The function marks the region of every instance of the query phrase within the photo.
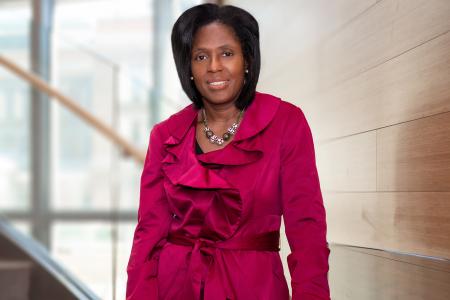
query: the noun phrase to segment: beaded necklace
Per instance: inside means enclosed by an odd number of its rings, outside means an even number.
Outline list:
[[[203,121],[205,134],[208,139],[211,143],[219,145],[223,145],[225,141],[227,141],[235,134],[240,123],[241,118],[244,111],[245,110],[240,111],[238,116],[236,122],[233,123],[222,136],[222,137],[217,136],[208,126],[206,114],[204,107],[202,110],[203,117]]]

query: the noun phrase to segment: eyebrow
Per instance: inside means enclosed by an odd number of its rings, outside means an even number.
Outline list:
[[[234,47],[228,44],[223,44],[225,45],[222,45],[216,48],[220,49],[223,49],[228,48],[233,49]],[[211,50],[207,48],[203,48],[201,47],[199,48],[194,48],[192,52],[206,51]]]

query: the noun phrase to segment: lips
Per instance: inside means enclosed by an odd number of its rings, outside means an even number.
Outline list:
[[[229,83],[229,80],[209,80],[208,79],[207,84],[210,89],[217,90],[222,89],[227,87]]]
[[[222,85],[226,84],[228,82],[226,81],[217,81],[213,82],[210,82],[207,84],[215,86]]]

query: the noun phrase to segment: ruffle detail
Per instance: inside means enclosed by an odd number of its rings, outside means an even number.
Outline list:
[[[171,138],[166,141],[167,153],[162,162],[162,168],[164,173],[171,184],[166,184],[166,190],[170,202],[174,202],[174,206],[178,206],[177,200],[177,195],[186,195],[186,188],[194,199],[196,191],[202,193],[206,191],[210,194],[208,207],[204,208],[203,225],[198,236],[212,241],[225,240],[231,237],[239,226],[242,212],[242,199],[239,190],[223,177],[219,173],[215,168],[211,168],[206,165],[209,163],[226,163],[215,157],[207,158],[207,155],[203,156],[204,163],[197,159],[193,151],[193,142],[195,138],[195,127],[192,127],[181,142],[177,143]],[[234,163],[248,163],[254,161],[260,157],[259,153],[255,155],[256,153],[229,147],[230,151],[241,151]],[[180,215],[181,219],[189,216]],[[184,188],[181,192],[178,188]],[[190,213],[194,216],[199,214]]]
[[[168,134],[164,142],[164,156],[162,162],[162,171],[165,176],[164,185],[169,205],[173,209],[174,222],[169,230],[169,235],[184,236],[190,239],[196,240],[189,256],[189,267],[194,292],[198,297],[201,281],[205,279],[209,263],[214,260],[216,250],[208,254],[204,252],[213,248],[201,247],[205,245],[224,242],[231,239],[235,234],[242,222],[243,206],[242,192],[222,174],[229,172],[228,167],[233,168],[254,163],[263,158],[266,145],[262,145],[262,140],[258,133],[264,130],[271,122],[278,108],[280,100],[268,95],[257,93],[256,97],[247,110],[236,134],[231,142],[222,149],[197,155],[195,153],[195,142],[197,110],[191,105],[171,117],[163,128]],[[227,279],[223,278],[223,284],[226,293],[232,297],[233,293]],[[212,260],[206,259],[208,255]]]

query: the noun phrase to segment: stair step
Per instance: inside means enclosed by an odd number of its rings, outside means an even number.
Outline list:
[[[30,277],[31,273],[32,263],[25,261],[14,261],[0,260],[0,298],[7,300],[28,300],[29,298]]]

